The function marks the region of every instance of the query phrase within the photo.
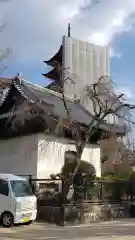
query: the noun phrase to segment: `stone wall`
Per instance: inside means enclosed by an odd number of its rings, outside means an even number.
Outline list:
[[[87,223],[95,221],[108,221],[123,218],[125,218],[129,216],[129,207],[127,203],[121,203],[123,204],[117,203],[110,204],[104,203],[90,203],[88,209],[84,211],[86,212],[84,214],[85,223]]]
[[[73,208],[70,206],[65,207],[65,219],[67,218],[69,221],[70,223],[70,218],[72,219],[71,221],[73,222],[73,216],[76,223],[88,223],[98,221],[108,221],[123,218],[125,218],[129,216],[129,207],[127,203],[121,203],[123,204],[117,203],[111,204],[96,202],[98,203],[84,203],[84,206],[79,206],[75,207],[75,205]],[[77,215],[77,219],[75,219],[76,217]]]
[[[111,204],[98,202],[92,203],[85,203],[82,205],[78,204],[74,205],[73,204],[67,205],[65,205],[61,207],[51,206],[42,206],[39,208],[38,215],[38,220],[42,220],[45,221],[62,225],[69,225],[73,224],[75,225],[83,223],[83,224],[87,224],[93,222],[105,221],[109,221],[117,219],[125,218],[129,217],[129,205],[126,201],[126,203],[115,203]]]

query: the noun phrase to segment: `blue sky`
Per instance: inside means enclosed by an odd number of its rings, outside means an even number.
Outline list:
[[[111,75],[115,82],[118,88],[119,88],[124,91],[127,91],[127,95],[132,98],[134,94],[135,88],[134,73],[135,75],[135,47],[134,43],[135,35],[134,29],[132,29],[132,32],[128,32],[121,35],[117,38],[116,38],[114,42],[112,43],[116,50],[120,51],[121,53],[121,57],[115,57],[111,58]]]
[[[0,0],[0,23],[7,21],[9,22],[4,30],[0,35],[0,48],[4,49],[8,47],[12,49],[12,53],[9,58],[5,63],[8,64],[8,68],[3,74],[3,76],[13,76],[18,72],[22,72],[25,79],[26,79],[39,84],[46,85],[46,81],[40,73],[47,72],[47,68],[43,62],[43,60],[49,59],[57,50],[61,43],[61,36],[67,32],[67,24],[70,20],[72,24],[72,37],[102,45],[108,45],[110,49],[111,61],[111,76],[115,83],[118,89],[126,93],[130,97],[134,97],[134,91],[135,87],[134,76],[135,66],[134,68],[135,56],[135,46],[134,42],[135,36],[135,0],[79,0],[10,0]]]

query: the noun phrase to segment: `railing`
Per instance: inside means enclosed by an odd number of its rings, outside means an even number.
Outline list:
[[[99,219],[102,215],[104,219],[111,219],[120,218],[123,216],[125,209],[129,209],[129,203],[135,200],[135,182],[133,181],[92,181],[87,184],[86,185],[86,181],[82,182],[83,186],[81,189],[81,200],[77,200],[78,194],[76,195],[75,191],[74,192],[74,196],[72,200],[68,201],[64,199],[62,194],[64,190],[64,180],[60,179],[36,179],[29,175],[30,176],[25,176],[29,181],[32,187],[33,191],[36,195],[38,200],[38,218],[48,222],[57,223],[55,224],[63,225],[65,221],[73,222],[77,220],[77,221],[81,222],[86,212],[91,215],[91,219]],[[89,206],[96,206],[103,206],[101,212],[95,214],[94,212],[89,212]],[[77,189],[75,185],[73,190]],[[113,206],[110,210],[109,206]]]
[[[117,180],[112,181],[108,181],[102,180],[104,181],[100,181],[96,180],[98,181],[91,181],[91,182],[87,184],[85,180],[82,187],[81,192],[83,200],[90,201],[107,201],[105,200],[112,201],[119,201],[117,202],[124,201],[131,201],[135,200],[135,181],[127,181],[123,180],[115,181]],[[56,180],[50,179],[36,179],[31,177],[33,176],[29,175],[22,175],[28,179],[33,189],[33,192],[37,195],[38,199],[46,199],[51,196],[58,193],[62,193],[64,190],[64,180],[62,179],[54,179]],[[72,199],[73,203],[75,201],[76,203],[76,198]]]

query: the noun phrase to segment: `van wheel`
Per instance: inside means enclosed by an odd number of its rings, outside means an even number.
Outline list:
[[[12,227],[14,224],[14,218],[12,214],[13,213],[8,212],[4,212],[1,217],[1,224],[3,227],[8,228]]]

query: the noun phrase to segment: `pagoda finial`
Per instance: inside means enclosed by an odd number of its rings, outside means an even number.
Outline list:
[[[21,83],[23,74],[21,72],[17,73],[17,76],[15,78],[15,80],[18,80],[21,85]]]
[[[69,21],[68,26],[68,37],[71,37],[71,25]]]

